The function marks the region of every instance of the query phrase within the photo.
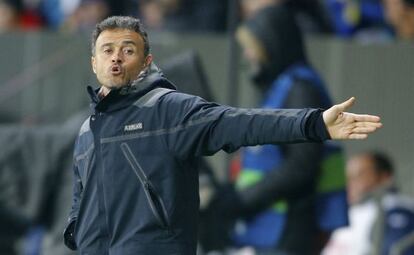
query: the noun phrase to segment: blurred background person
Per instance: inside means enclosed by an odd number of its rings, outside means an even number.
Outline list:
[[[23,29],[26,30],[34,31],[39,30],[45,28],[48,24],[42,12],[42,5],[47,1],[45,0],[15,0],[15,2],[20,3],[22,6],[20,18],[20,24]]]
[[[414,40],[414,0],[383,0],[384,4],[385,12],[385,16],[387,21],[391,26],[395,34],[395,38],[406,40]]]
[[[391,32],[385,21],[383,4],[381,0],[321,0],[322,3],[328,15],[333,28],[334,33],[341,38],[353,38],[364,43],[374,43],[389,42],[392,38]]]
[[[16,1],[8,0],[1,0],[0,3],[0,33],[10,32],[15,30],[18,29],[19,25],[19,12],[18,5],[14,2]]]
[[[9,32],[22,30],[27,31],[33,31],[42,28],[44,24],[43,19],[38,7],[41,2],[33,0],[0,0],[0,32]]]
[[[225,32],[227,24],[226,20],[227,16],[227,10],[228,0],[141,0],[138,7],[139,11],[138,16],[141,17],[144,23],[148,29],[181,32]]]
[[[146,0],[139,2],[139,14],[146,26],[150,29],[154,30],[158,30],[162,29],[164,25],[165,20],[164,22],[165,11],[161,1],[157,1]]]
[[[241,4],[242,16],[246,19],[250,18],[263,8],[280,4],[284,4],[288,6],[293,11],[296,21],[301,29],[303,33],[310,33],[327,34],[332,32],[332,27],[329,19],[324,7],[319,0],[241,0]]]
[[[326,255],[343,255],[347,254],[360,255],[365,254],[392,255],[396,254],[405,255],[414,254],[414,200],[399,193],[394,181],[394,169],[390,160],[387,155],[379,152],[371,151],[357,154],[349,158],[346,169],[347,179],[348,200],[351,206],[349,211],[350,219],[350,226],[348,227],[339,229],[333,233],[332,238],[329,243],[323,254]]]
[[[94,28],[97,23],[101,21],[109,15],[110,11],[108,4],[103,0],[82,0],[79,5],[67,19],[64,25],[64,28],[70,31],[75,32],[79,32],[90,33]]]
[[[344,167],[340,147],[335,144],[297,144],[293,145],[248,147],[241,152],[241,170],[235,181],[236,188],[227,187],[217,193],[211,204],[211,209],[217,211],[231,219],[238,219],[231,237],[233,245],[237,247],[254,247],[258,254],[318,254],[333,229],[347,224],[345,193]],[[303,40],[292,10],[286,4],[277,4],[264,7],[243,23],[237,32],[237,37],[242,47],[246,58],[251,67],[251,81],[262,93],[262,108],[294,108],[313,107],[326,108],[332,104],[325,86],[320,77],[307,61]],[[329,171],[341,181],[337,186],[331,185],[329,190],[325,189],[323,199],[318,199],[319,186],[324,175],[324,171]],[[318,211],[318,203],[326,204],[335,204],[335,209],[330,213],[326,210]],[[323,162],[328,161],[334,164],[334,169],[322,169]],[[323,213],[323,220],[318,220],[319,213]]]

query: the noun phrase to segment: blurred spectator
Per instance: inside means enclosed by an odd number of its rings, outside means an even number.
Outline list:
[[[16,3],[14,1],[10,0],[0,0],[0,33],[7,32],[9,32],[17,29],[19,24],[19,18],[18,7]]]
[[[148,0],[150,1],[141,1],[140,8],[140,15],[146,27],[150,28],[148,29],[158,30],[162,29],[164,24],[164,18],[166,10],[165,10],[163,5],[161,1],[154,1]]]
[[[88,33],[93,30],[96,24],[108,16],[109,12],[109,7],[107,3],[103,0],[81,0],[80,4],[68,18],[64,26],[64,28],[70,31],[77,32],[83,32]]]
[[[36,3],[33,3],[29,1],[9,0],[0,0],[0,32],[9,32],[19,30],[34,30],[43,27],[43,20],[37,9]]]
[[[285,4],[290,7],[293,12],[294,12],[296,21],[301,28],[302,32],[309,33],[330,33],[332,30],[328,17],[324,9],[319,0],[241,0],[242,13],[242,17],[249,18],[253,16],[262,9],[270,6],[274,6],[280,4]]]
[[[195,32],[220,32],[226,30],[226,20],[227,0],[143,0],[139,2],[139,15],[142,19],[144,24],[150,29],[159,30]]]
[[[412,236],[414,235],[414,201],[410,198],[404,196],[398,193],[393,181],[394,170],[391,162],[388,157],[384,154],[376,152],[366,152],[352,157],[347,161],[348,197],[350,205],[350,227],[342,228],[334,232],[330,241],[323,254],[326,255],[346,255],[350,254],[355,255],[371,254],[380,255],[409,255],[414,254],[414,240]]]
[[[390,41],[392,35],[385,22],[383,6],[381,0],[323,0],[327,13],[328,13],[335,32],[338,36],[345,38],[355,38],[362,42],[372,43],[375,42],[383,42]]]
[[[178,32],[222,32],[226,30],[227,26],[227,12],[228,0],[141,0],[137,1],[133,0],[0,0],[0,32],[13,31],[18,29],[31,30],[45,27],[55,29],[62,28],[71,31],[90,31],[96,23],[110,15],[139,15],[148,29],[173,31]]]
[[[45,24],[44,25],[44,20],[40,10],[40,4],[43,2],[40,0],[21,0],[22,6],[22,8],[20,11],[20,25],[23,30],[37,30],[43,28]],[[20,0],[17,0],[17,2],[20,2]]]
[[[365,197],[380,187],[388,187],[393,188],[393,167],[389,159],[384,155],[377,153],[364,153],[350,158],[347,163],[347,180],[348,200],[351,205],[356,204],[364,200]]]
[[[40,5],[41,10],[44,17],[49,28],[58,29],[64,22],[69,15],[79,6],[80,0],[43,0]]]
[[[387,21],[392,27],[394,31],[397,38],[410,40],[414,40],[414,0],[383,0],[385,8],[385,14]]]
[[[326,11],[320,3],[320,0],[287,0],[287,3],[295,12],[296,19],[303,32],[316,33],[323,33],[325,34],[334,32]]]
[[[217,193],[210,206],[215,211],[231,219],[238,218],[232,238],[236,247],[250,246],[255,248],[257,252],[268,252],[268,254],[318,254],[331,230],[347,224],[344,168],[340,148],[335,144],[315,144],[277,145],[249,147],[242,151],[241,170],[236,181],[236,189],[227,187]],[[252,70],[251,75],[252,81],[264,93],[261,107],[275,109],[280,108],[329,107],[331,102],[322,80],[308,62],[305,51],[302,36],[291,10],[284,3],[260,9],[239,28],[237,35]],[[330,189],[318,189],[325,171],[332,173],[338,181],[336,184],[324,183]],[[326,206],[328,202],[335,201],[335,210],[330,214],[326,210],[318,211],[319,201]],[[334,167],[329,169],[323,169],[327,161]],[[318,221],[319,212],[323,213],[323,220]],[[319,197],[319,191],[325,193]]]

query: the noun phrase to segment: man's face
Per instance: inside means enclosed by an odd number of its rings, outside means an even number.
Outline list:
[[[140,72],[152,62],[152,55],[144,56],[144,41],[140,34],[134,31],[126,29],[112,29],[103,31],[98,37],[96,41],[95,53],[91,60],[93,70],[95,73],[100,84],[107,89],[119,88],[128,84],[137,79]]]
[[[391,25],[395,26],[399,24],[403,19],[404,10],[405,8],[404,4],[402,0],[383,0],[384,7],[385,11],[385,15],[387,20]]]
[[[371,192],[380,187],[389,179],[389,175],[379,174],[375,169],[375,165],[372,158],[368,155],[361,155],[350,158],[347,163],[346,167],[347,183],[348,200],[351,205],[358,202],[366,195]]]
[[[16,20],[17,15],[16,11],[13,7],[8,4],[4,2],[0,1],[0,33],[2,32],[6,32],[11,30],[15,28],[17,18]]]
[[[245,18],[249,18],[253,16],[260,10],[266,7],[282,3],[285,0],[242,0],[241,3],[241,4],[243,15]]]
[[[239,43],[242,49],[244,58],[250,66],[251,71],[256,70],[262,63],[266,62],[266,54],[264,48],[262,44],[250,30],[244,27],[240,27],[237,31],[236,35]]]

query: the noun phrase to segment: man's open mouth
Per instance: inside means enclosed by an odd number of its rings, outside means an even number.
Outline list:
[[[111,74],[114,75],[118,75],[122,73],[122,69],[121,66],[117,65],[113,65],[110,70]]]

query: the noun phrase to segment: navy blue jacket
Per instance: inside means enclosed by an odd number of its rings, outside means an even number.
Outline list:
[[[211,155],[220,150],[232,152],[243,146],[249,146],[270,143],[287,143],[326,140],[328,136],[322,117],[322,111],[317,109],[285,110],[239,109],[208,102],[198,97],[177,92],[172,84],[164,78],[153,64],[147,76],[134,84],[110,92],[107,96],[100,100],[95,91],[89,88],[94,107],[94,113],[82,126],[75,146],[74,159],[74,176],[73,203],[68,226],[64,234],[66,245],[73,249],[79,249],[80,254],[163,255],[167,254],[192,255],[196,254],[198,210],[199,206],[197,160],[200,156]]]

